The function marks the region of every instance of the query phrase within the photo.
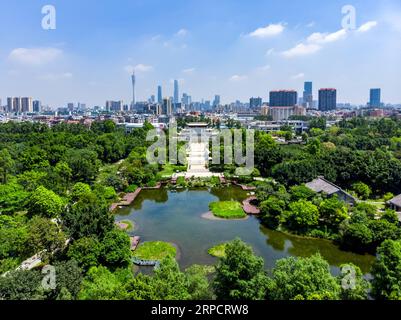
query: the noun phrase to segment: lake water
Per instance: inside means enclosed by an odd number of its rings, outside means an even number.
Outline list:
[[[306,257],[318,252],[330,263],[333,273],[338,273],[340,264],[352,262],[360,267],[364,273],[368,273],[374,260],[374,256],[342,251],[330,241],[297,237],[270,230],[261,225],[258,218],[251,216],[248,220],[234,221],[215,221],[203,219],[201,215],[209,211],[208,206],[210,202],[235,200],[242,201],[247,197],[247,193],[238,187],[218,187],[220,188],[172,191],[164,188],[157,190],[143,190],[135,200],[132,206],[119,210],[116,216],[116,220],[132,220],[137,227],[130,234],[140,236],[142,241],[164,241],[176,244],[180,253],[179,262],[181,267],[185,268],[193,264],[212,264],[216,263],[216,258],[210,256],[207,251],[210,247],[223,242],[232,240],[238,237],[253,247],[256,254],[264,258],[266,268],[273,268],[276,260],[290,256],[299,256]]]

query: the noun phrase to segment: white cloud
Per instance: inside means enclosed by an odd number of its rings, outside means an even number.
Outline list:
[[[315,26],[317,24],[313,21],[309,23],[306,25],[306,27],[311,28]]]
[[[311,43],[315,43],[322,44],[333,42],[343,39],[347,36],[347,31],[344,29],[342,29],[338,31],[333,33],[320,33],[318,32],[314,33],[307,38],[307,41]]]
[[[124,67],[124,69],[126,72],[131,74],[134,70],[136,72],[143,73],[148,72],[153,70],[153,66],[141,64],[139,64],[135,66],[131,65],[128,65]]]
[[[26,65],[38,66],[47,64],[54,61],[62,56],[63,52],[62,50],[55,48],[17,48],[13,50],[9,55],[9,59],[14,62]]]
[[[179,30],[175,35],[181,37],[186,37],[184,36],[188,35],[189,31],[186,29],[183,28]]]
[[[247,79],[247,76],[243,75],[234,75],[230,77],[229,80],[233,82],[235,82],[242,81]]]
[[[285,57],[290,58],[299,56],[303,56],[313,54],[317,52],[323,48],[319,45],[315,44],[304,44],[302,43],[282,53]]]
[[[300,74],[293,75],[291,78],[291,79],[296,80],[301,79],[305,77],[305,74],[303,73],[298,73]]]
[[[313,54],[321,50],[323,45],[329,43],[335,42],[347,38],[347,32],[344,28],[340,30],[332,33],[324,33],[316,32],[310,35],[305,42],[301,43],[290,49],[282,53],[285,57],[289,58],[299,56],[303,56]]]
[[[40,80],[52,80],[50,81],[65,79],[69,79],[73,77],[73,74],[69,72],[64,72],[66,73],[57,73],[59,74],[53,73],[49,73],[42,75],[38,76],[37,78]]]
[[[184,73],[189,74],[193,73],[196,69],[194,68],[188,68],[181,71]]]
[[[249,34],[250,37],[266,38],[276,36],[280,34],[284,31],[285,27],[284,24],[280,24],[272,24],[268,25],[265,27],[259,28]]]
[[[357,31],[360,32],[366,32],[377,26],[377,21],[370,21],[360,26]]]

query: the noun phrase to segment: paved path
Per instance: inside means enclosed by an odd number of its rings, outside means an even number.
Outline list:
[[[203,142],[191,142],[189,146],[189,153],[187,158],[188,166],[187,172],[185,174],[185,178],[198,177],[209,177],[216,176],[220,177],[222,175],[218,173],[212,173],[207,167],[209,160],[209,152],[208,145]]]

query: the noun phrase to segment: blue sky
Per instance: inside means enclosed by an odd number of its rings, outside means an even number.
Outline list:
[[[137,97],[143,101],[156,92],[158,83],[163,86],[165,97],[173,94],[173,79],[180,80],[180,91],[191,94],[194,100],[212,99],[215,94],[221,94],[223,102],[246,101],[252,96],[260,96],[267,100],[269,90],[287,88],[302,91],[304,81],[313,80],[315,96],[319,87],[337,87],[340,102],[367,103],[370,87],[381,87],[384,102],[401,103],[400,77],[401,73],[401,1],[383,0],[338,1],[304,0],[196,0],[122,0],[116,1],[96,0],[29,0],[3,0],[0,5],[2,24],[0,31],[0,96],[3,100],[8,96],[31,96],[55,107],[78,101],[92,105],[104,105],[106,99],[123,99],[129,104],[131,95],[129,72],[135,67],[137,72]],[[47,4],[55,5],[57,15],[57,30],[43,30],[41,8]],[[343,31],[341,8],[348,3],[356,8],[356,29]]]

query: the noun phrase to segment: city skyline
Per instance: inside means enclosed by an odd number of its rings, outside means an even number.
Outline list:
[[[180,92],[191,95],[193,101],[212,100],[218,94],[224,104],[238,100],[247,102],[250,97],[262,97],[266,102],[270,91],[282,89],[294,89],[302,96],[304,81],[313,81],[315,98],[319,88],[332,87],[338,90],[338,101],[360,105],[368,103],[370,88],[382,88],[382,102],[396,104],[401,103],[401,95],[397,82],[401,69],[401,62],[398,56],[401,46],[395,39],[401,35],[400,17],[401,7],[396,1],[355,1],[351,3],[356,9],[356,30],[345,30],[341,27],[343,2],[334,1],[329,4],[311,0],[296,4],[285,1],[279,2],[253,1],[252,4],[229,1],[213,2],[213,13],[210,5],[193,1],[164,3],[160,1],[121,1],[118,6],[103,2],[99,5],[92,1],[86,3],[53,1],[57,12],[57,30],[44,30],[40,27],[42,2],[36,0],[20,6],[10,3],[0,5],[5,17],[4,23],[13,30],[13,35],[1,30],[2,43],[0,70],[5,76],[0,80],[0,95],[3,100],[7,97],[32,96],[53,107],[61,107],[69,101],[84,101],[90,106],[101,105],[109,99],[132,101],[132,85],[127,79],[136,69],[136,101],[147,101],[150,96],[157,94],[157,86],[162,84],[164,96],[174,96],[174,80],[178,81]],[[160,23],[154,23],[164,14],[171,14],[174,19]],[[295,13],[301,7],[307,12],[301,16]],[[387,64],[374,68],[383,60]],[[253,19],[243,19],[250,15]],[[194,19],[200,15],[203,19]],[[151,19],[146,15],[151,12]]]

